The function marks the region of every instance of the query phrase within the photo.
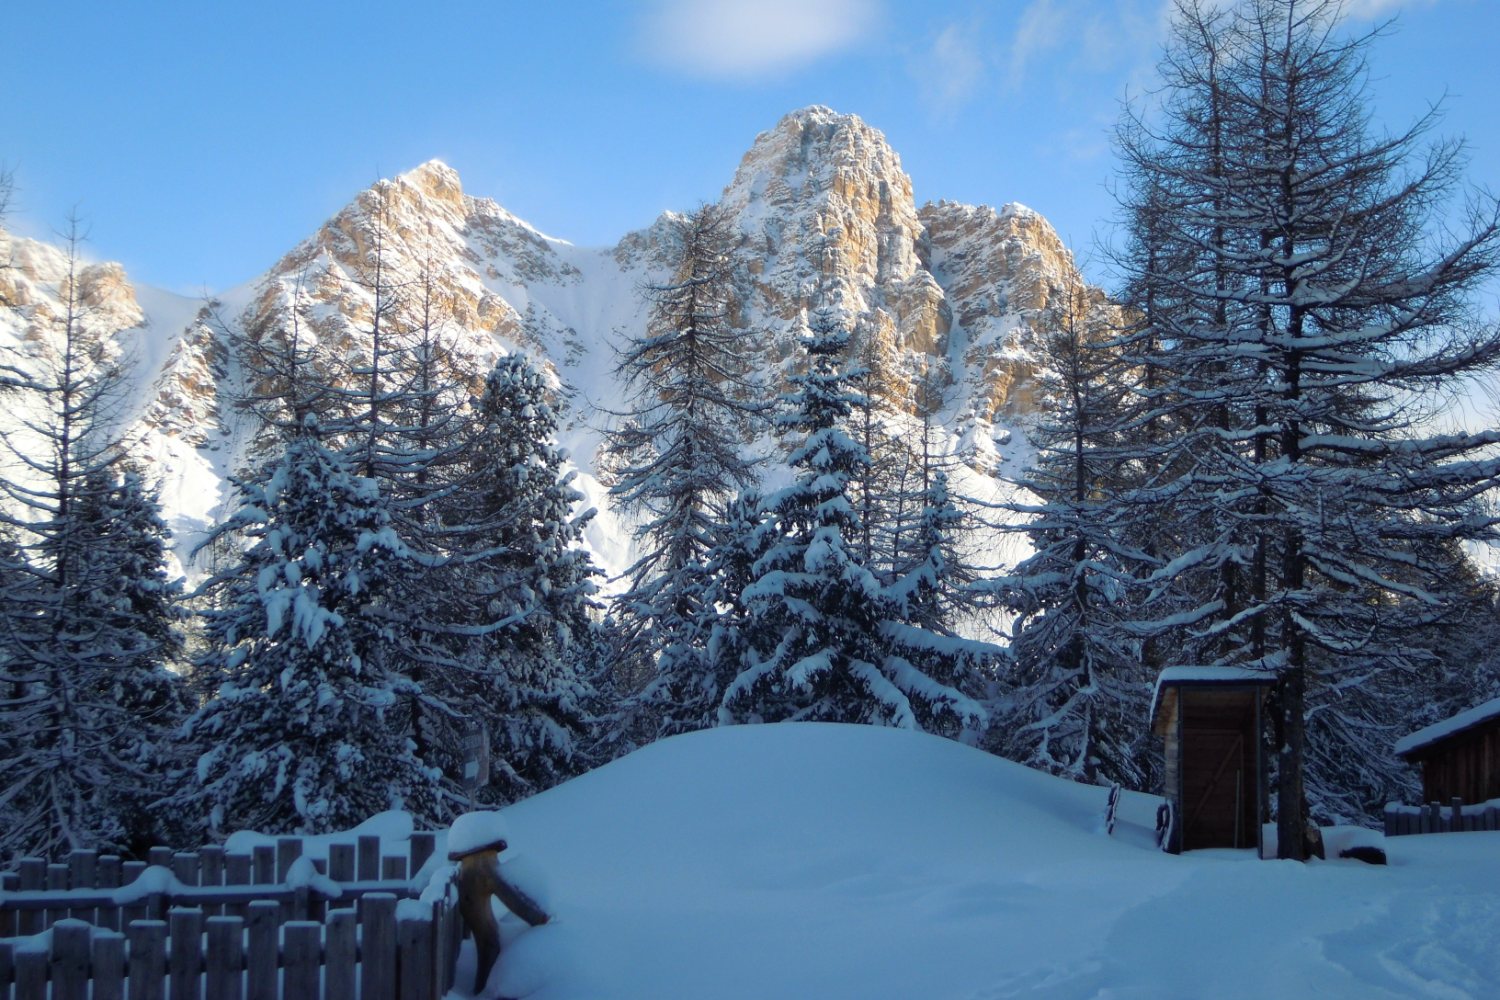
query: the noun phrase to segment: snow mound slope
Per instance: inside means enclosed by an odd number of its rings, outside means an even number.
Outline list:
[[[490,987],[535,1000],[732,1000],[736,998],[1059,998],[1500,996],[1500,833],[1399,838],[1387,843],[1392,864],[1261,862],[1246,852],[1199,852],[1175,858],[1153,850],[1149,827],[1156,799],[1127,793],[1114,838],[1102,832],[1106,790],[1059,780],[935,737],[866,727],[785,724],[721,729],[667,740],[505,810],[515,862],[503,869],[522,887],[543,878],[554,923],[530,930],[507,917],[509,942]]]

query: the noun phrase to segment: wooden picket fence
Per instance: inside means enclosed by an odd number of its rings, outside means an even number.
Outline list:
[[[1478,831],[1500,831],[1500,799],[1466,807],[1460,798],[1454,798],[1446,809],[1437,802],[1416,806],[1388,803],[1384,812],[1384,831],[1386,836]]]
[[[381,857],[379,838],[360,836],[355,842],[330,845],[328,858],[300,864],[301,838],[284,838],[241,855],[210,846],[191,853],[154,848],[145,863],[77,851],[63,864],[25,858],[15,872],[0,874],[0,1000],[357,1000],[437,1000],[451,987],[462,931],[451,884],[425,894],[415,878],[434,851],[434,834],[412,834],[409,855]]]

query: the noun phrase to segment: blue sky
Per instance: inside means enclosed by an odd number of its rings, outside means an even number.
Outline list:
[[[715,198],[756,135],[794,108],[816,103],[857,114],[885,132],[912,178],[917,199],[1025,203],[1045,214],[1082,254],[1108,227],[1113,160],[1107,138],[1125,94],[1149,86],[1164,26],[1164,0],[928,0],[643,0],[639,2],[331,3],[24,0],[8,9],[0,49],[0,92],[6,96],[0,162],[14,169],[18,188],[11,225],[29,235],[48,235],[75,206],[91,230],[90,254],[123,261],[134,279],[191,295],[253,278],[374,179],[438,156],[457,168],[469,193],[489,196],[546,232],[586,245],[607,245],[668,209]],[[1445,133],[1466,135],[1471,146],[1470,181],[1500,190],[1500,116],[1495,115],[1500,0],[1350,0],[1352,16],[1364,22],[1399,14],[1395,31],[1372,50],[1377,115],[1399,126],[1447,91]]]

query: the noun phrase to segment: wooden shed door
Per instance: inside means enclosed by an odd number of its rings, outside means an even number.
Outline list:
[[[1245,816],[1253,814],[1253,806],[1246,808],[1255,799],[1256,789],[1252,755],[1248,753],[1243,730],[1194,729],[1184,734],[1186,746],[1183,779],[1183,850],[1216,847],[1242,847],[1254,844],[1254,831],[1245,829]]]

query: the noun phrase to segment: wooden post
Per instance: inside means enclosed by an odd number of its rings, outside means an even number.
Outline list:
[[[206,919],[207,935],[207,955],[206,994],[209,1000],[243,1000],[244,940],[244,920],[235,916],[213,916]]]
[[[396,897],[389,893],[368,893],[359,899],[359,915],[361,928],[360,965],[361,1000],[395,1000],[396,948]]]
[[[136,920],[128,925],[127,934],[129,949],[129,1000],[165,1000],[164,977],[166,962],[166,946],[167,924],[162,920]]]
[[[285,967],[282,1000],[320,1000],[320,975],[321,925],[310,921],[290,921],[283,926]]]
[[[215,845],[202,847],[198,852],[200,863],[199,884],[208,887],[216,887],[224,885],[224,848]],[[202,905],[207,919],[224,913],[224,906],[220,904]]]
[[[277,1000],[279,993],[278,964],[278,931],[280,904],[274,901],[255,901],[248,904],[247,933],[248,941],[246,1000]]]
[[[68,890],[69,866],[65,863],[53,863],[47,865],[46,873],[46,889],[50,891],[64,891]],[[58,921],[68,917],[69,911],[63,906],[50,906],[44,912],[44,926],[50,926]]]
[[[382,859],[381,879],[385,881],[398,881],[407,879],[407,859],[400,856],[387,856]]]
[[[91,850],[73,851],[68,858],[69,874],[69,888],[96,888],[98,852]],[[91,907],[74,907],[67,912],[69,917],[93,923],[97,918],[96,910]]]
[[[174,851],[169,847],[160,845],[152,847],[148,850],[147,860],[150,865],[162,867],[171,868]]]
[[[121,883],[121,859],[115,855],[103,855],[98,858],[96,873],[96,883],[98,888],[106,890],[117,889]],[[114,931],[121,931],[120,906],[109,905],[100,907],[97,912],[96,925]]]
[[[184,886],[193,887],[199,885],[201,866],[199,856],[193,852],[180,852],[173,855],[172,871],[175,878]]]
[[[338,843],[330,845],[329,860],[329,877],[334,881],[342,885],[354,881],[356,874],[356,858],[354,845],[346,843]]]
[[[92,941],[92,1000],[124,1000],[125,968],[125,939],[123,935],[110,931],[95,932]]]
[[[433,994],[434,983],[431,940],[431,920],[417,917],[404,916],[398,920],[397,936],[398,942],[398,972],[400,987],[399,1000],[436,1000]]]
[[[138,860],[132,860],[121,863],[121,886],[128,886],[134,883],[146,869],[146,863]],[[148,919],[145,901],[138,901],[122,908],[120,914],[121,928],[128,926],[133,920]]]
[[[324,995],[327,1000],[356,1000],[357,966],[357,915],[353,909],[338,909],[330,912],[325,926]]]
[[[300,837],[282,837],[277,839],[276,848],[276,881],[282,883],[286,881],[291,866],[302,854],[303,844]]]
[[[0,939],[0,1000],[7,1000],[11,997],[10,986],[14,979],[15,969],[15,948],[14,943]]]
[[[198,908],[173,908],[169,913],[170,943],[169,970],[171,1000],[202,1000],[201,976],[203,969],[202,942],[204,915]]]
[[[17,951],[14,956],[15,994],[18,1000],[43,1000],[47,995],[47,988],[49,957],[45,951],[30,949]]]
[[[436,834],[431,832],[414,832],[410,839],[410,860],[409,871],[410,877],[415,878],[435,851]]]
[[[91,925],[81,919],[61,919],[52,927],[51,966],[52,1000],[87,1000],[88,995],[91,951]]]
[[[358,871],[357,876],[360,881],[373,881],[380,879],[380,841],[378,836],[372,835],[362,835],[357,838]]]
[[[275,848],[270,845],[257,845],[252,850],[252,865],[253,871],[251,884],[259,886],[273,884],[277,881],[275,877]]]
[[[17,925],[17,913],[16,909],[0,906],[0,940],[16,936],[18,932]],[[19,888],[19,875],[14,872],[0,873],[0,893],[16,892]],[[9,981],[0,975],[0,985],[5,984]],[[4,1000],[6,994],[0,990],[0,1000]]]
[[[1464,829],[1463,822],[1462,797],[1453,797],[1451,800],[1451,807],[1450,828],[1451,832],[1462,832]]]
[[[46,872],[46,861],[38,858],[21,858],[18,863],[18,887],[20,891],[35,891],[45,888]],[[20,913],[18,917],[18,935],[27,936],[40,932],[42,928],[43,913],[37,910],[27,910]]]

